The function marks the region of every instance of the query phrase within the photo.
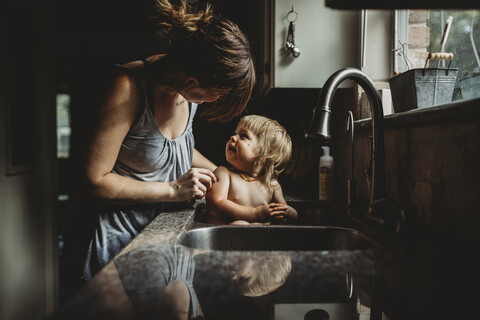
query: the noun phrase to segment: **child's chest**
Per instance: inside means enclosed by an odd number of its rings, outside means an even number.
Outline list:
[[[232,201],[238,204],[253,207],[255,207],[270,203],[272,199],[273,195],[273,190],[265,185],[259,181],[248,182],[236,177],[232,177],[229,190],[228,198]]]

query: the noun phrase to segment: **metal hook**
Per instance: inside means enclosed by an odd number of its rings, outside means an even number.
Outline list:
[[[288,31],[287,33],[286,46],[287,50],[289,50],[294,58],[297,58],[300,54],[300,49],[295,46],[294,34],[295,24],[298,14],[294,10],[292,4],[292,10],[287,13],[286,18],[286,19],[289,23]],[[292,14],[296,15],[295,16],[294,19],[288,17]]]
[[[297,18],[298,14],[294,9],[292,4],[292,9],[287,13],[286,18],[288,22],[295,22]],[[294,14],[295,15],[293,19],[288,17],[292,14]]]

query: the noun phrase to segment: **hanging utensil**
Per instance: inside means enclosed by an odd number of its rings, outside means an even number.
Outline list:
[[[294,58],[297,58],[300,54],[300,49],[296,47],[295,42],[294,36],[295,28],[295,22],[297,18],[298,14],[293,8],[293,4],[291,10],[287,14],[286,18],[289,23],[288,31],[286,41],[286,46],[287,50],[289,50]]]

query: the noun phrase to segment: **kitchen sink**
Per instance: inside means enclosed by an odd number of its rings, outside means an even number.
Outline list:
[[[339,209],[335,207],[329,202],[309,201],[288,201],[288,204],[297,210],[298,214],[298,221],[296,221],[295,225],[306,226],[326,226],[349,227],[347,218],[346,220],[345,214],[342,214]],[[202,203],[196,207],[195,212],[194,221],[201,224],[208,225],[206,222],[206,205]]]
[[[378,244],[364,235],[360,232],[356,230],[342,227],[322,226],[216,226],[194,229],[186,232],[180,237],[179,241],[182,245],[193,248],[214,250],[273,251],[322,251],[345,250],[365,250],[379,248]]]

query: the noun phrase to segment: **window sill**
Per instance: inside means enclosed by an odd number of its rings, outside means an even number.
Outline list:
[[[480,122],[480,98],[460,101],[434,107],[418,109],[387,115],[384,119],[384,128],[392,129],[413,126],[456,123],[459,122]],[[355,129],[362,130],[371,129],[371,118],[368,119],[355,120]]]

